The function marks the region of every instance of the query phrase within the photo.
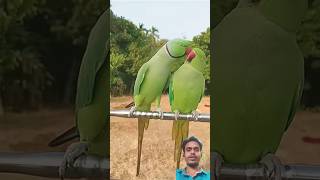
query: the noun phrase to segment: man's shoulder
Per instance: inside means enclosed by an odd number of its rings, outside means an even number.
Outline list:
[[[176,174],[182,174],[186,171],[184,169],[176,169]]]
[[[199,180],[210,180],[210,172],[208,171],[206,171],[202,169],[200,173],[197,174]]]
[[[210,176],[210,171],[208,171],[202,170],[202,173],[206,175]]]
[[[206,171],[202,169],[200,172],[198,172],[196,176],[198,180],[199,179],[202,180],[202,179],[207,180],[211,179],[210,178],[210,172],[208,171]],[[192,176],[187,175],[185,171],[185,169],[176,169],[176,179],[182,179],[187,178]]]

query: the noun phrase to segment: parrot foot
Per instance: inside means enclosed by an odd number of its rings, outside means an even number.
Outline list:
[[[213,172],[213,174],[214,180],[220,180],[219,175],[220,177],[220,170],[224,162],[223,157],[217,152],[212,152],[211,157],[211,162],[213,162],[213,166],[210,167],[212,167],[211,172]]]
[[[74,143],[69,146],[66,151],[64,155],[64,157],[59,168],[59,175],[62,180],[63,180],[66,172],[66,170],[68,167],[72,167],[76,159],[80,157],[81,156],[86,154],[88,150],[88,145],[89,144],[85,143],[77,142],[79,143]]]
[[[194,117],[195,121],[198,121],[199,113],[199,111],[198,113],[195,109],[195,111],[192,111],[193,119]]]
[[[179,114],[180,114],[179,111],[175,111],[175,120],[178,120]]]
[[[269,180],[273,179],[276,180],[280,180],[283,178],[281,177],[282,171],[282,165],[280,159],[273,154],[269,153],[263,157],[260,161],[259,163],[264,165],[265,167],[266,174],[266,178]]]
[[[162,119],[163,119],[163,111],[162,113],[160,106],[159,108],[158,106],[157,111],[159,114],[159,118]]]
[[[128,117],[132,117],[135,110],[136,110],[136,106],[134,106],[130,108],[129,112]]]

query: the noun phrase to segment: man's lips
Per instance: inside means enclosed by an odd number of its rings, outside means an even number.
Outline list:
[[[188,159],[195,160],[196,160],[197,157],[195,156],[191,156],[189,157],[188,158]]]

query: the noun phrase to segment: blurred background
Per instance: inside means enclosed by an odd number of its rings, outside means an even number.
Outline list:
[[[297,33],[297,41],[304,56],[305,74],[304,89],[300,107],[293,122],[283,137],[280,145],[275,155],[277,155],[283,163],[292,163],[315,164],[320,165],[320,84],[320,8],[320,0],[308,0],[309,8],[305,15],[301,25]],[[212,13],[211,25],[213,29],[217,26],[224,16],[228,14],[237,4],[239,0],[226,0],[222,1],[218,0],[213,0],[211,6],[211,15]],[[214,50],[213,48],[212,56],[214,56]],[[213,37],[212,36],[214,42],[214,35]]]
[[[297,33],[298,45],[299,45],[304,56],[305,62],[305,85],[301,105],[303,109],[311,109],[319,111],[320,101],[320,30],[319,32],[320,24],[320,0],[308,0],[309,4],[309,9],[305,15],[299,30]],[[223,17],[231,11],[237,4],[239,0],[226,0],[222,1],[218,0],[212,0],[211,12],[212,16],[211,24],[213,28],[221,21]]]
[[[89,1],[77,0],[1,0],[0,3],[0,152],[11,152],[15,151],[24,152],[64,151],[66,145],[56,148],[51,148],[47,147],[48,142],[54,137],[74,124],[74,113],[73,111],[77,78],[80,65],[86,46],[89,33],[98,18],[106,8],[107,0],[93,0]],[[17,180],[34,179],[39,180],[44,178],[21,175],[0,174],[0,179],[13,179]]]

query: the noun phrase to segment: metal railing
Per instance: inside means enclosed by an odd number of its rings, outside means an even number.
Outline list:
[[[56,152],[34,153],[16,153],[0,152],[0,173],[15,173],[31,175],[44,177],[57,178],[59,177],[59,167],[64,157],[64,152]],[[109,177],[109,170],[110,168],[108,159],[101,158],[94,156],[80,156],[75,162],[73,167],[68,167],[66,170],[65,178],[76,178],[87,177],[91,178],[102,177]]]
[[[267,173],[263,165],[245,165],[243,166],[231,165],[225,164],[221,169],[221,177],[220,175],[221,180],[267,180]],[[281,174],[282,180],[320,180],[320,166],[313,165],[293,164],[289,164],[287,165],[282,165],[281,168]]]
[[[110,116],[114,116],[127,118],[134,118],[145,117],[151,119],[170,120],[175,120],[175,113],[169,112],[163,112],[161,118],[161,114],[157,111],[146,112],[138,111],[134,111],[132,115],[132,117],[129,117],[130,111],[128,110],[111,110],[110,112]],[[178,120],[185,120],[203,122],[210,122],[210,114],[198,114],[198,118],[197,119],[191,114],[178,114]]]
[[[0,153],[0,173],[15,173],[46,177],[55,178],[59,177],[58,170],[63,158],[64,152],[47,152],[45,153]],[[87,177],[91,178],[96,177],[109,177],[109,160],[105,158],[103,159],[93,156],[80,156],[75,162],[73,167],[69,167],[66,172],[65,178],[76,178]],[[266,179],[266,171],[262,165],[253,165],[239,166],[226,164],[221,169],[221,180],[262,180]],[[320,166],[312,165],[307,165],[291,164],[289,165],[283,165],[281,170],[282,178],[284,180],[320,180]]]

